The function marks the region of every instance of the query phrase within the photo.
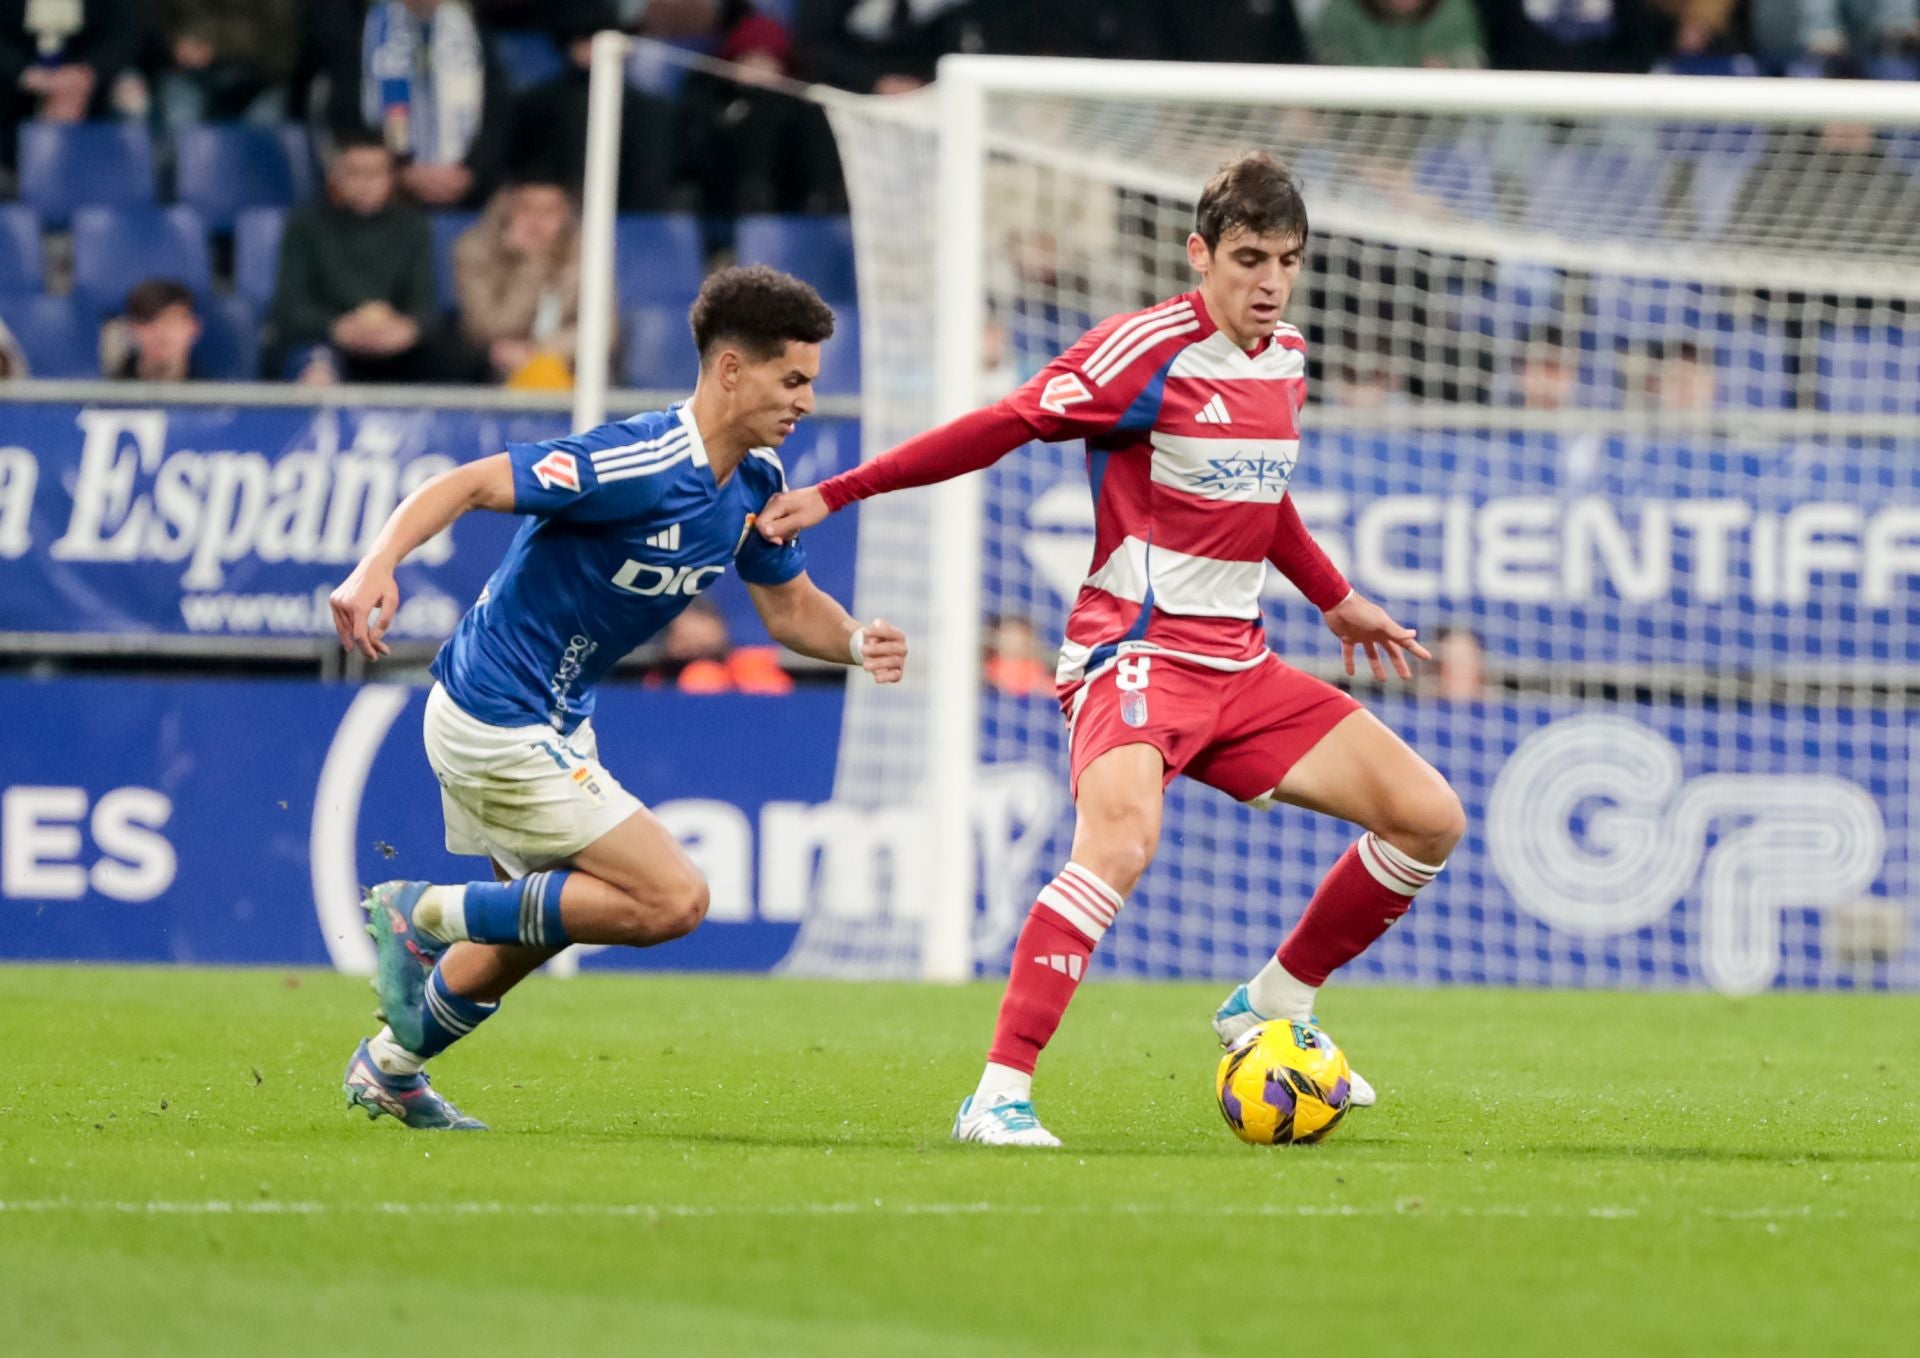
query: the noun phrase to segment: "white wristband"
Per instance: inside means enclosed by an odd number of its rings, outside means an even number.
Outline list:
[[[866,637],[866,630],[865,626],[859,626],[851,635],[849,642],[849,648],[852,659],[852,663],[856,666],[865,666],[864,645]]]

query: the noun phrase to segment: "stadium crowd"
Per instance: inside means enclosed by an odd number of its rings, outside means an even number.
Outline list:
[[[780,91],[783,76],[888,96],[924,86],[942,54],[958,51],[1171,59],[1915,78],[1917,0],[1050,0],[375,0],[0,0],[0,177],[16,202],[0,206],[0,370],[15,375],[567,384],[572,353],[578,242],[575,204],[584,170],[588,37],[615,25],[733,66],[727,78],[643,51],[631,65],[619,188],[624,244],[645,250],[655,270],[620,296],[627,382],[665,387],[683,383],[679,313],[716,258],[762,259],[840,282],[836,303],[852,302],[844,195],[831,135],[815,108]]]

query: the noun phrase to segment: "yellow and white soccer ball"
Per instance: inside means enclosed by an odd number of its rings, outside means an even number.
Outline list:
[[[1277,1020],[1258,1025],[1240,1036],[1221,1059],[1215,1086],[1222,1115],[1238,1138],[1255,1145],[1306,1144],[1322,1140],[1336,1128],[1348,1110],[1351,1096],[1351,1070],[1346,1056],[1324,1032],[1311,1024]]]

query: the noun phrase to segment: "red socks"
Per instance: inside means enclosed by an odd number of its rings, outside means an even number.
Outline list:
[[[1019,936],[988,1059],[993,1063],[1031,1074],[1039,1054],[1051,1038],[1089,965],[1091,952],[1122,904],[1122,898],[1092,873],[1072,862],[1042,891]]]
[[[1436,876],[1442,865],[1422,865],[1369,832],[1347,850],[1324,878],[1298,923],[1277,952],[1279,963],[1294,979],[1317,988],[1330,973],[1361,954],[1409,909],[1413,895]]]

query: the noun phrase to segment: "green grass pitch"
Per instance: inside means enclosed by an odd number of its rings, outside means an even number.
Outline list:
[[[0,1347],[8,1354],[598,1353],[1363,1355],[1909,1353],[1920,1319],[1920,999],[1869,995],[1758,997],[1355,988],[1328,992],[1323,1017],[1383,1094],[1321,1147],[1252,1150],[1232,1140],[1212,1103],[1214,987],[1093,984],[1081,993],[1042,1071],[1038,1104],[1066,1150],[1011,1153],[948,1144],[949,1117],[975,1077],[998,989],[606,976],[529,983],[485,1031],[435,1064],[440,1087],[497,1129],[488,1135],[413,1134],[345,1111],[338,1078],[371,1003],[362,982],[311,972],[0,968]]]

